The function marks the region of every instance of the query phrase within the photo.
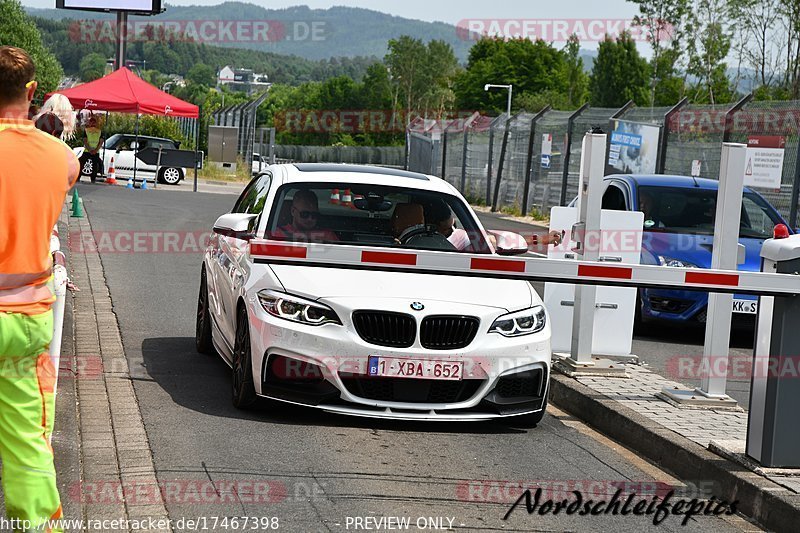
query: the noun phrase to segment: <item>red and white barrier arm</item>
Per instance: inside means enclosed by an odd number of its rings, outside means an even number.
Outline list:
[[[800,276],[787,274],[678,268],[648,265],[609,265],[601,263],[531,257],[505,257],[497,255],[415,250],[403,250],[361,246],[289,242],[253,239],[250,244],[250,257],[256,263],[421,273],[441,275],[514,279],[594,285],[695,290],[723,293],[738,293],[760,295],[779,295],[800,294]]]

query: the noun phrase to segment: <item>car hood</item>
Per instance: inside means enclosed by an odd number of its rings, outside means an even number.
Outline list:
[[[702,268],[710,268],[712,259],[713,235],[700,235],[654,232],[644,232],[642,245],[643,251],[643,263],[657,264],[658,260],[656,256],[660,255],[692,263]],[[738,270],[747,271],[760,271],[761,265],[760,253],[764,240],[752,238],[740,238],[739,243],[745,246],[746,256],[745,263],[738,266]]]
[[[409,300],[432,300],[489,306],[510,311],[520,310],[542,302],[526,281],[409,273],[352,270],[284,265],[269,265],[286,292],[312,299],[326,299],[338,297],[362,297],[401,298]]]

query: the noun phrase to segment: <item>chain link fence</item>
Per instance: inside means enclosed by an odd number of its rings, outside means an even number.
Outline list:
[[[735,104],[717,105],[687,105],[685,99],[673,107],[636,107],[629,103],[621,109],[584,107],[574,111],[556,111],[548,108],[537,114],[523,112],[513,116],[473,117],[466,121],[418,121],[409,125],[406,160],[409,169],[442,177],[457,188],[473,203],[490,205],[496,210],[547,216],[551,207],[569,203],[577,194],[582,142],[585,133],[595,127],[610,131],[618,120],[660,127],[656,173],[690,175],[693,165],[700,164],[700,176],[719,179],[721,143],[725,141],[745,143],[754,136],[779,136],[785,143],[781,188],[773,190],[758,189],[793,225],[797,226],[800,132],[800,101],[752,102],[748,97]]]

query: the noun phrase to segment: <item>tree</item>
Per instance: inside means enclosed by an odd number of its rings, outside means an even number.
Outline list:
[[[409,111],[419,107],[422,93],[426,90],[423,71],[423,63],[426,52],[425,46],[421,40],[412,38],[404,35],[397,39],[390,40],[388,44],[389,51],[384,61],[390,73],[393,90],[394,109],[402,102],[404,110]]]
[[[588,83],[588,78],[583,67],[583,61],[579,54],[580,52],[580,42],[576,34],[572,34],[568,40],[564,52],[566,77],[568,88],[567,103],[569,107],[577,108],[584,103],[587,95]]]
[[[608,36],[599,44],[597,58],[595,59],[590,79],[590,99],[592,105],[602,107],[620,107],[631,99],[638,105],[646,105],[650,102],[649,87],[649,66],[646,60],[640,56],[634,42],[629,33],[623,32],[618,39],[614,40]]]
[[[786,0],[780,8],[781,23],[786,35],[786,50],[785,72],[783,84],[791,99],[795,99],[800,98],[800,0]]]
[[[688,42],[689,62],[687,72],[697,79],[694,89],[694,101],[713,104],[730,102],[733,97],[733,93],[727,74],[725,59],[728,55],[731,47],[731,31],[728,26],[729,4],[724,0],[698,0],[687,27],[689,33],[698,37]]]
[[[81,60],[79,74],[81,80],[85,82],[93,81],[104,76],[105,74],[106,58],[97,53],[90,53]]]
[[[197,85],[206,87],[206,88],[215,86],[217,81],[216,74],[213,68],[203,63],[197,63],[189,70],[186,76],[187,80]]]
[[[476,43],[471,50],[466,70],[457,76],[454,86],[457,104],[461,109],[500,113],[506,111],[507,101],[507,94],[502,91],[485,91],[484,86],[488,83],[513,85],[515,98],[523,94],[535,95],[550,90],[567,94],[570,88],[569,80],[570,72],[566,53],[541,40],[518,39],[508,40],[497,38],[483,38]],[[572,70],[576,85],[580,85],[579,76]],[[577,63],[573,57],[573,70]],[[580,94],[576,91],[575,97],[579,99]]]
[[[782,13],[781,6],[785,3],[777,0],[729,0],[730,17],[736,32],[737,48],[740,64],[743,59],[755,72],[755,81],[761,85],[768,88],[778,81],[779,73],[785,65],[783,61],[785,57],[780,49],[787,43],[784,38],[786,27],[782,24],[778,24]]]
[[[634,17],[634,24],[642,28],[653,53],[651,61],[650,94],[650,106],[676,103],[680,96],[675,97],[676,89],[678,95],[682,94],[682,80],[677,75],[677,67],[683,56],[682,44],[686,20],[690,11],[691,0],[628,0],[639,6],[639,14]],[[668,46],[664,46],[663,41],[669,41]]]
[[[30,55],[36,66],[36,79],[38,86],[36,97],[40,99],[47,93],[56,90],[63,75],[63,69],[55,56],[46,49],[43,43],[42,36],[33,21],[24,11],[18,0],[0,0],[0,46],[5,45],[15,46],[26,50]]]

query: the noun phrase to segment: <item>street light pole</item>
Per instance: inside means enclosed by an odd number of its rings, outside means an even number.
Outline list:
[[[486,84],[484,88],[485,91],[489,91],[489,89],[494,88],[503,88],[508,90],[507,110],[507,114],[510,119],[511,115],[511,109],[513,89],[513,85],[509,84],[510,85],[492,84]]]

